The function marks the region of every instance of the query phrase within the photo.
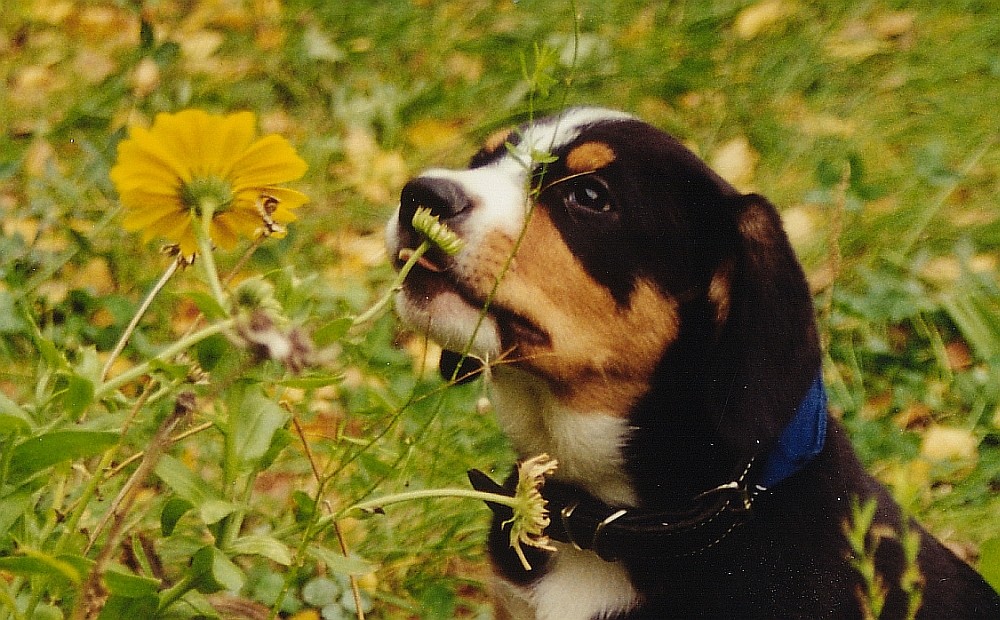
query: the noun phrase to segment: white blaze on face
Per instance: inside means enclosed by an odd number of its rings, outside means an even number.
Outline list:
[[[598,121],[633,118],[626,114],[597,108],[578,108],[544,122],[526,127],[516,139],[517,145],[509,147],[504,135],[498,138],[492,148],[504,149],[504,153],[487,165],[467,170],[429,169],[421,177],[447,179],[460,186],[473,207],[467,213],[463,213],[459,233],[465,242],[465,248],[454,257],[454,276],[472,280],[482,299],[492,297],[497,281],[511,266],[511,255],[525,228],[532,206],[529,196],[529,179],[537,156],[551,152],[573,141],[584,127]],[[405,288],[397,297],[397,311],[408,324],[427,333],[443,347],[467,352],[486,360],[495,360],[503,353],[499,327],[493,317],[483,313],[481,304],[473,304],[455,291],[444,290],[424,291]],[[398,211],[388,222],[386,234],[390,256],[395,257],[400,251],[397,232],[399,226]],[[549,271],[549,277],[559,278],[555,271]]]

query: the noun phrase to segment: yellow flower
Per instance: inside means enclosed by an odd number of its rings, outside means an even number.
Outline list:
[[[142,230],[144,242],[160,236],[177,246],[182,256],[191,257],[198,252],[195,227],[204,213],[211,212],[209,235],[213,244],[230,249],[241,237],[284,236],[284,225],[296,219],[292,211],[309,200],[304,194],[277,185],[298,179],[305,173],[307,166],[284,137],[272,134],[256,140],[255,116],[247,111],[219,117],[194,108],[173,114],[157,114],[151,129],[131,126],[129,138],[119,144],[117,161],[109,173],[126,211],[124,223],[126,230]]]
[[[541,454],[521,462],[518,466],[518,480],[514,496],[515,503],[514,514],[511,519],[510,544],[526,570],[532,570],[521,546],[523,544],[550,551],[556,551],[544,531],[550,523],[546,501],[540,493],[540,488],[544,485],[545,477],[552,474],[557,469],[557,461],[546,454]]]

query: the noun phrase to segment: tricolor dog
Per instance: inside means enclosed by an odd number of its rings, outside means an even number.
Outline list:
[[[551,620],[711,618],[862,618],[865,582],[853,567],[844,529],[855,505],[878,502],[869,542],[886,596],[881,618],[901,618],[919,601],[919,618],[1000,618],[1000,596],[974,571],[903,514],[884,489],[862,469],[840,424],[828,417],[821,373],[821,354],[809,289],[773,206],[760,195],[739,193],[672,137],[628,115],[596,108],[578,108],[523,126],[489,142],[464,170],[430,169],[407,184],[387,231],[390,256],[406,258],[423,239],[410,223],[417,207],[428,208],[466,243],[454,257],[430,250],[409,274],[396,303],[402,319],[443,345],[442,363],[452,370],[464,354],[487,365],[498,421],[523,459],[547,452],[560,466],[541,491],[549,504],[554,552],[528,547],[531,570],[526,570],[508,545],[508,514],[497,506],[489,547],[497,576],[498,618]],[[909,535],[919,547],[915,573],[899,542]]]

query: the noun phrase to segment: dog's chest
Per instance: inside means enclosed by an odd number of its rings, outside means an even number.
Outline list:
[[[571,545],[557,544],[558,548],[548,566],[546,573],[530,586],[523,587],[501,583],[497,589],[498,601],[512,620],[590,620],[607,617],[634,609],[641,601],[626,571],[620,564],[603,561],[592,552],[576,550]]]
[[[624,467],[623,448],[631,430],[627,420],[595,412],[575,412],[562,407],[541,381],[515,370],[507,368],[493,372],[493,399],[500,425],[511,440],[520,457],[527,458],[545,453],[559,461],[556,478],[579,485],[603,501],[613,505],[634,506],[638,499]],[[590,551],[582,551],[565,544],[557,544],[557,549],[542,575],[527,588],[504,584],[507,612],[516,620],[590,620],[629,610],[637,605],[639,598],[624,567],[617,563],[606,562]]]
[[[559,465],[555,476],[559,479],[577,484],[608,504],[622,506],[634,506],[637,501],[633,486],[624,466],[623,448],[631,431],[628,420],[596,412],[577,412],[561,407],[542,382],[517,371],[506,369],[494,374],[493,397],[499,423],[521,458],[528,458],[544,453],[557,460]]]

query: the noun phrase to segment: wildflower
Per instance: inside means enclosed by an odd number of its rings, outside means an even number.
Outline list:
[[[189,259],[199,251],[195,228],[203,217],[211,218],[208,234],[213,244],[230,249],[241,237],[284,236],[284,225],[296,219],[292,211],[306,202],[308,198],[299,192],[277,185],[301,178],[307,167],[284,137],[272,134],[255,140],[255,118],[252,113],[242,112],[224,116],[212,115],[200,110],[190,109],[173,114],[158,114],[150,129],[132,126],[129,137],[119,144],[117,161],[110,173],[126,212],[124,223],[126,230],[142,230],[144,241],[160,236],[175,245],[181,256]]]
[[[239,344],[246,347],[258,360],[270,359],[281,363],[294,374],[299,374],[311,363],[313,354],[313,344],[306,334],[299,328],[284,329],[266,310],[259,308],[240,318],[236,325],[236,339]]]
[[[521,462],[518,466],[518,480],[514,496],[515,504],[513,517],[507,522],[511,524],[510,533],[510,545],[514,550],[526,570],[532,570],[520,545],[524,544],[549,551],[555,551],[544,531],[550,523],[546,502],[540,492],[546,476],[551,474],[557,469],[557,462],[544,453]]]
[[[439,217],[432,215],[431,209],[424,207],[418,207],[412,219],[412,224],[415,230],[424,234],[431,243],[437,246],[444,252],[449,255],[457,254],[464,246],[464,241],[460,238],[444,224],[440,222]]]

